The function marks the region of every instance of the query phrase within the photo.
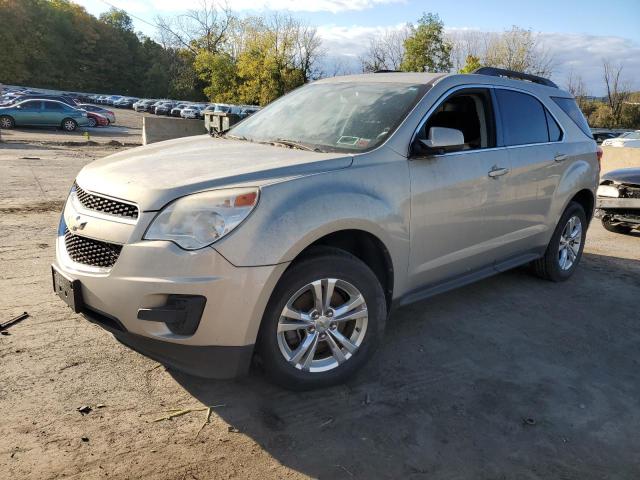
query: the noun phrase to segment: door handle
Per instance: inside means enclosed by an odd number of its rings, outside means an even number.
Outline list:
[[[510,170],[506,168],[494,167],[488,172],[488,176],[492,178],[496,178],[503,175],[507,174]]]
[[[568,155],[564,154],[558,154],[554,157],[554,161],[557,162],[561,162],[567,159],[568,157]]]

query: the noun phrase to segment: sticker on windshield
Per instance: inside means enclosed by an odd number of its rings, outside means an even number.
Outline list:
[[[339,144],[355,146],[360,139],[359,137],[347,136],[341,136],[337,143]]]

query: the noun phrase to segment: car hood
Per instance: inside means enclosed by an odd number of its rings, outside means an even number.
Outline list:
[[[619,169],[608,172],[602,176],[602,180],[607,180],[627,184],[636,184],[640,185],[640,168],[626,168],[622,169]]]
[[[345,168],[351,165],[353,156],[342,153],[319,153],[250,142],[210,137],[206,135],[189,137],[157,143],[121,152],[90,163],[82,169],[77,178],[77,182],[83,189],[137,203],[143,211],[157,210],[176,198],[187,194],[210,189],[242,185],[258,186],[288,178]]]

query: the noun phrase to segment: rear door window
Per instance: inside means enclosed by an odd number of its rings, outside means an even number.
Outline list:
[[[547,125],[547,115],[546,110],[542,104],[537,99],[530,95],[510,90],[500,89],[496,89],[496,95],[500,111],[503,131],[504,141],[507,146],[545,143],[549,141],[549,133]]]
[[[562,131],[554,118],[545,107],[546,118],[547,116],[547,121],[549,136],[549,141],[554,142],[562,140]]]
[[[44,104],[44,110],[47,111],[62,111],[65,109],[64,108],[63,104],[57,102],[53,102],[45,101]]]

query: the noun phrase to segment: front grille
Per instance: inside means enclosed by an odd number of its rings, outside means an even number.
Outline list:
[[[624,198],[640,198],[640,187],[638,187],[632,186],[624,185],[620,187],[621,190],[624,189],[624,193],[623,194]]]
[[[76,184],[74,184],[77,198],[84,208],[101,212],[107,214],[135,219],[138,219],[138,209],[135,205],[107,198],[94,194],[86,192]]]
[[[112,267],[116,262],[122,249],[121,245],[100,241],[72,234],[67,228],[64,235],[66,249],[69,256],[74,262],[97,267]]]

